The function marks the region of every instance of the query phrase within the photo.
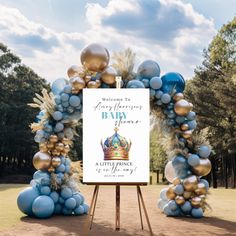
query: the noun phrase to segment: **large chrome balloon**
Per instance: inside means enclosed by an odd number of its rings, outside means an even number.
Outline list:
[[[197,175],[200,176],[205,176],[209,174],[211,170],[211,166],[212,168],[210,160],[207,158],[200,158],[200,164],[196,166],[192,167],[192,172]]]
[[[70,82],[73,88],[78,91],[83,89],[85,86],[85,82],[82,78],[78,77],[74,77],[70,79]]]
[[[50,167],[51,161],[51,156],[49,154],[41,152],[37,152],[34,156],[33,159],[33,163],[34,167],[38,170],[46,170]]]
[[[68,69],[67,73],[69,78],[79,77],[83,77],[85,76],[85,72],[83,68],[83,67],[75,65],[73,65]]]
[[[110,57],[109,54],[108,50],[102,46],[98,44],[94,43],[95,44],[91,44],[84,48],[81,53],[81,62],[83,66],[87,69],[92,71],[101,72],[108,66]]]
[[[112,67],[110,66],[108,67],[102,72],[101,77],[103,82],[110,85],[115,83],[117,74],[117,71]]]
[[[191,108],[190,103],[183,99],[180,100],[175,103],[174,109],[177,114],[181,116],[185,116],[190,112]]]
[[[196,176],[194,175],[192,175],[188,177],[183,180],[183,185],[185,190],[189,192],[193,191],[197,188],[198,180]]]

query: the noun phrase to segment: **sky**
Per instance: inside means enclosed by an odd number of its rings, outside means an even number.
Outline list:
[[[80,65],[80,52],[87,45],[91,43],[99,43],[108,49],[111,55],[115,52],[121,51],[129,47],[136,53],[136,68],[143,60],[150,59],[157,61],[161,68],[161,74],[173,71],[180,72],[186,80],[194,76],[194,70],[202,61],[202,52],[208,45],[221,27],[236,16],[236,0],[97,0],[11,0],[0,0],[0,41],[7,45],[15,53],[21,57],[22,61],[40,75],[51,82],[58,78],[67,77],[66,73],[70,65]]]

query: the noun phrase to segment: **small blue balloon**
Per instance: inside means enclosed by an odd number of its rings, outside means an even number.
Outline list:
[[[189,127],[190,130],[196,129],[197,125],[197,124],[196,120],[191,120],[193,121],[188,121],[187,123]]]
[[[161,106],[163,104],[161,100],[157,100],[155,104],[159,106]]]
[[[185,117],[181,116],[176,116],[176,118],[175,119],[178,124],[184,123],[185,119]]]
[[[69,114],[73,113],[75,108],[71,106],[68,106],[70,107],[66,107],[68,108],[66,109]]]
[[[76,206],[76,200],[72,197],[69,198],[65,200],[65,204],[66,208],[71,209],[71,210],[75,208]]]
[[[80,100],[79,96],[72,95],[69,100],[69,104],[73,107],[76,107],[80,105]]]
[[[204,184],[206,189],[208,190],[209,188],[209,182],[205,179],[200,179],[200,183],[203,183]]]
[[[68,84],[68,81],[66,79],[62,78],[56,80],[52,83],[51,90],[54,95],[57,95],[61,93],[66,85]]]
[[[161,190],[160,194],[160,198],[163,200],[167,201],[168,199],[166,193],[168,189],[166,188],[165,188]]]
[[[166,93],[162,95],[161,98],[162,103],[167,104],[171,101],[171,96],[167,93]]]
[[[64,128],[64,124],[60,122],[56,123],[54,130],[56,132],[61,132]]]
[[[201,145],[198,150],[198,153],[200,157],[204,158],[208,158],[209,157],[211,153],[211,149],[207,146],[205,145]]]
[[[193,208],[191,211],[191,213],[192,217],[197,218],[202,218],[203,216],[203,212],[202,208]]]
[[[36,179],[41,179],[45,178],[46,179],[50,179],[50,174],[49,176],[48,172],[43,171],[39,170],[35,172],[33,176],[33,179],[38,180]]]
[[[67,165],[65,167],[65,173],[70,173],[70,167],[71,166]]]
[[[182,184],[179,184],[175,186],[174,191],[177,195],[182,195],[184,191],[184,188]]]
[[[59,111],[55,111],[53,114],[53,118],[57,121],[61,120],[63,118],[63,114]]]
[[[60,214],[62,210],[62,208],[61,204],[57,203],[58,204],[55,204],[54,214]]]
[[[150,86],[149,80],[147,79],[143,79],[141,80],[145,87],[145,88],[149,88]]]
[[[58,134],[57,132],[57,135],[59,139],[63,139],[64,137],[64,133],[63,132],[59,132]]]
[[[156,97],[158,99],[160,99],[163,94],[164,93],[160,90],[159,90],[157,91],[156,92],[155,98]]]
[[[59,200],[59,194],[55,191],[54,191],[50,193],[50,196],[54,202],[55,203],[57,203]]]
[[[57,174],[58,173],[61,172],[65,172],[65,165],[64,164],[60,164],[56,169]]]
[[[66,111],[66,108],[69,107],[69,102],[67,101],[63,102],[62,101],[62,106],[64,109],[62,110]]]
[[[65,201],[63,197],[59,197],[59,202],[60,204],[64,204]]]
[[[172,93],[174,90],[177,93],[181,93],[183,92],[185,87],[185,83],[184,79],[181,74],[173,72],[171,72],[166,74],[161,77],[162,81],[162,91],[165,93]]]
[[[21,191],[17,199],[17,204],[19,209],[25,214],[30,216],[33,215],[32,209],[32,205],[34,201],[39,195],[39,191],[34,187],[27,187],[27,188]]]
[[[74,211],[75,215],[81,215],[85,213],[85,210],[83,206],[81,205],[77,207],[76,207]]]
[[[184,212],[184,214],[188,215],[188,213],[189,215],[192,209],[191,203],[189,201],[185,201],[185,203],[184,204],[180,206],[182,211]]]
[[[140,76],[145,77],[149,79],[151,79],[153,77],[159,77],[160,75],[160,69],[159,65],[154,61],[152,60],[146,60],[140,64],[138,68],[137,73]]]
[[[63,112],[64,110],[62,105],[57,105],[56,108],[58,111]]]
[[[65,163],[66,158],[64,156],[60,156],[61,162],[62,164],[66,164]]]
[[[173,200],[172,200],[168,202],[169,207],[171,211],[173,211],[177,210],[178,206],[176,202]]]
[[[73,193],[73,198],[75,199],[76,203],[76,207],[77,207],[82,204],[82,199],[79,193],[75,193],[74,195]]]
[[[196,117],[196,113],[192,111],[190,111],[187,115],[187,119],[190,120],[194,120]]]
[[[42,138],[43,137],[44,137],[45,132],[42,130],[37,130],[36,133],[36,135]]]
[[[61,96],[61,101],[64,102],[68,102],[70,97],[68,94],[64,93],[62,93]]]
[[[193,167],[196,166],[200,164],[200,160],[199,156],[195,154],[191,154],[188,158],[188,164]]]
[[[42,186],[40,189],[41,196],[42,195],[49,195],[51,193],[51,189],[47,186]]]
[[[46,124],[45,123],[44,128],[45,131],[50,133],[51,131],[52,133],[52,126],[48,124]]]
[[[58,105],[62,104],[61,103],[61,97],[58,95],[56,95],[54,99],[55,103]]]
[[[72,89],[71,85],[66,85],[63,90],[64,93],[70,94],[72,90]]]
[[[156,89],[160,89],[162,85],[162,81],[160,77],[152,77],[150,81],[150,87],[155,90]]]
[[[63,188],[61,191],[61,195],[64,199],[68,199],[68,198],[72,197],[73,193],[71,189],[67,187]]]
[[[157,205],[159,209],[163,211],[164,207],[164,206],[169,202],[161,199],[159,199]]]
[[[157,92],[153,89],[150,89],[150,97],[154,97],[156,93]]]
[[[35,216],[39,218],[47,218],[51,216],[54,212],[54,208],[55,208],[53,200],[48,196],[38,196],[34,201],[32,205],[32,210]]]
[[[72,210],[65,207],[63,207],[62,212],[64,215],[72,215]]]
[[[127,84],[126,88],[127,87],[128,88],[145,88],[144,84],[140,81],[138,80],[130,80]]]
[[[167,115],[169,116],[167,117],[172,119],[176,117],[176,115],[174,111],[172,110],[170,110]]]

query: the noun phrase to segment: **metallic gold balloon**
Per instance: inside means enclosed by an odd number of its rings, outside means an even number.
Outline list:
[[[174,109],[177,114],[181,116],[186,116],[189,112],[191,109],[191,107],[187,101],[183,99],[182,99],[178,101],[177,101],[174,106]]]
[[[69,145],[65,145],[64,150],[64,152],[68,153],[70,150],[70,146]]]
[[[210,160],[207,158],[200,158],[200,164],[196,166],[192,167],[192,172],[197,175],[200,176],[205,176],[209,174],[211,170],[211,166],[212,168]]]
[[[75,90],[82,90],[85,86],[86,85],[84,80],[82,78],[78,77],[73,77],[75,78],[71,78],[70,81],[70,82],[72,86]]]
[[[197,188],[198,180],[196,176],[194,175],[192,175],[188,177],[183,180],[183,185],[185,190],[189,192],[193,191]]]
[[[64,149],[64,144],[62,143],[58,143],[55,145],[55,149],[60,152],[61,151],[65,150]]]
[[[191,200],[191,205],[194,207],[200,207],[202,202],[202,198],[195,196],[197,197],[193,197]]]
[[[55,143],[58,142],[58,136],[56,135],[50,135],[49,140],[51,143]]]
[[[171,200],[175,199],[176,195],[174,192],[174,191],[170,186],[166,193],[167,198]]]
[[[39,148],[41,152],[45,152],[45,154],[48,150],[47,145],[47,143],[40,143],[39,146]]]
[[[115,83],[116,81],[117,71],[112,67],[110,66],[108,67],[102,72],[101,77],[103,82],[110,85]]]
[[[182,196],[177,196],[176,195],[175,200],[178,205],[181,205],[185,203],[185,198]]]
[[[99,88],[101,85],[101,81],[99,80],[95,80],[97,81],[89,81],[87,85],[87,88]]]
[[[186,123],[185,123],[181,125],[181,130],[183,131],[187,131],[189,128],[188,124]]]
[[[47,148],[50,149],[54,149],[54,143],[50,142],[47,143]]]
[[[189,103],[190,109],[191,111],[193,108],[193,104],[191,103]]]
[[[181,93],[176,93],[173,98],[175,102],[176,100],[176,102],[182,99],[184,99],[184,95]]]
[[[38,152],[34,155],[33,159],[33,163],[34,167],[38,170],[46,170],[50,167],[51,163],[51,157],[48,153]]]
[[[58,167],[61,163],[61,161],[60,157],[53,157],[51,163],[51,164],[54,168]]]
[[[83,67],[78,66],[76,65],[72,65],[67,71],[68,76],[69,78],[78,77],[83,77],[85,76],[85,72],[83,68]]]
[[[191,198],[192,194],[192,192],[184,191],[183,196],[186,200]]]
[[[55,149],[53,149],[51,154],[54,156],[59,156],[60,155],[60,151],[59,151]]]
[[[55,170],[56,169],[52,166],[51,165],[48,169],[48,172],[54,172]]]
[[[94,43],[95,44],[91,44],[84,48],[81,53],[81,62],[83,66],[87,69],[92,71],[101,72],[108,66],[110,57],[109,54],[108,50],[102,46]]]
[[[186,139],[187,139],[191,138],[192,134],[192,130],[185,130],[187,131],[183,131],[181,134],[182,137]]]
[[[175,177],[172,182],[174,186],[175,186],[181,183],[181,180],[177,177]]]
[[[63,138],[62,141],[63,144],[67,145],[71,144],[71,140],[67,138]]]
[[[198,183],[197,188],[195,191],[196,194],[199,195],[205,195],[207,192],[207,190],[204,184],[205,183],[200,183],[202,182]]]

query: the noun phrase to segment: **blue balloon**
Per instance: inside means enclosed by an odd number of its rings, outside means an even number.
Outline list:
[[[68,102],[70,97],[68,94],[64,93],[61,94],[61,98],[62,104],[64,102]]]
[[[50,196],[54,202],[55,203],[57,203],[59,200],[59,194],[55,191],[54,191],[50,193]]]
[[[174,126],[175,124],[175,120],[173,119],[169,119],[168,118],[167,123],[169,126]]]
[[[44,125],[44,130],[49,133],[51,133],[53,129],[51,125],[47,124]]]
[[[154,97],[156,93],[157,92],[153,89],[150,89],[150,97]]]
[[[53,114],[53,118],[57,121],[61,120],[63,118],[63,114],[59,111],[55,111]]]
[[[64,215],[72,215],[72,210],[65,207],[63,207],[62,212]]]
[[[185,117],[181,116],[176,116],[176,118],[175,119],[178,124],[184,123],[185,119]]]
[[[66,85],[63,90],[64,93],[70,94],[72,90],[72,86],[70,85]]]
[[[208,190],[209,188],[209,182],[205,179],[200,179],[200,183],[203,183],[204,184],[206,189]]]
[[[62,208],[61,204],[57,203],[58,204],[55,204],[54,214],[60,214],[62,209]]]
[[[56,108],[58,111],[63,112],[64,110],[62,106],[63,105],[57,105]]]
[[[157,205],[160,210],[163,210],[165,205],[169,202],[164,200],[160,199],[159,198]]]
[[[189,201],[185,201],[185,203],[184,204],[180,206],[182,211],[183,211],[183,213],[187,215],[188,213],[189,215],[192,209],[191,203]]]
[[[167,115],[169,116],[167,117],[172,119],[176,117],[176,115],[174,111],[172,110],[170,110]]]
[[[193,208],[191,211],[191,213],[192,217],[197,218],[202,218],[203,216],[203,212],[202,208]]]
[[[49,195],[51,193],[51,189],[47,186],[44,186],[40,187],[40,193],[43,195]]]
[[[48,196],[38,196],[34,201],[32,206],[32,210],[35,216],[39,218],[47,218],[51,216],[54,212],[54,208],[55,208],[53,200]]]
[[[75,199],[76,203],[76,207],[77,207],[82,204],[82,199],[79,193],[75,193],[74,195],[73,193],[73,198]]]
[[[65,167],[65,173],[70,173],[70,167],[71,166],[67,165]]]
[[[64,124],[60,122],[57,122],[54,129],[55,132],[61,132],[64,128]]]
[[[159,65],[154,61],[152,60],[146,60],[140,64],[138,68],[137,73],[140,76],[145,77],[149,79],[151,79],[153,77],[159,77],[160,75],[160,69]]]
[[[66,107],[68,108],[66,109],[69,114],[73,113],[75,108],[71,107],[73,106],[68,106],[70,107]]]
[[[27,188],[21,191],[17,199],[17,204],[19,209],[25,214],[30,216],[33,215],[32,209],[32,205],[35,199],[39,196],[39,192],[37,188],[33,187],[27,187]]]
[[[160,89],[162,85],[162,81],[160,77],[152,77],[150,81],[150,87],[153,89]]]
[[[36,133],[36,135],[42,138],[43,137],[44,137],[45,132],[42,130],[37,130]]]
[[[61,97],[58,95],[56,95],[54,100],[57,105],[60,105],[61,103]]]
[[[63,132],[59,132],[58,134],[57,132],[57,135],[59,139],[63,139],[64,137],[64,133]]]
[[[197,125],[197,124],[196,120],[191,120],[193,121],[188,121],[187,123],[189,127],[190,130],[196,129]]]
[[[200,164],[200,160],[199,156],[195,154],[191,154],[188,158],[188,164],[193,167],[196,166]]]
[[[175,186],[174,191],[177,195],[182,195],[184,192],[184,188],[182,184],[179,184]]]
[[[85,210],[83,206],[81,205],[77,207],[74,209],[74,214],[77,215],[81,215],[85,213]]]
[[[158,99],[160,99],[163,94],[164,93],[160,90],[159,90],[157,91],[156,92],[155,98],[156,97]]]
[[[140,81],[138,80],[132,80],[128,82],[126,87],[129,88],[145,88],[144,84]]]
[[[150,86],[149,80],[147,79],[143,79],[141,80],[145,87],[145,88],[149,88]]]
[[[37,180],[46,179],[50,179],[50,176],[48,172],[44,172],[44,171],[39,170],[37,171],[33,174],[33,179]]]
[[[186,158],[182,156],[177,156],[173,159],[172,164],[173,165],[176,175],[180,178],[182,179],[188,176],[187,172],[189,168],[189,166]]]
[[[211,149],[207,146],[205,145],[201,145],[198,150],[198,153],[200,157],[204,158],[208,158],[209,157],[211,153]]]
[[[161,97],[161,99],[162,103],[167,104],[171,101],[171,97],[168,93],[164,93]]]
[[[177,210],[178,206],[176,202],[174,200],[170,200],[168,203],[169,206],[167,207],[169,207],[171,211],[173,211]]]
[[[72,95],[69,100],[69,104],[73,107],[76,107],[80,105],[80,100],[79,96]]]
[[[192,111],[190,111],[187,115],[187,119],[190,120],[194,120],[196,117],[196,113]]]
[[[60,204],[64,204],[65,200],[63,199],[65,198],[59,197],[59,202]]]
[[[69,198],[65,200],[65,204],[66,208],[70,209],[74,209],[76,206],[76,200],[72,197]]]
[[[166,193],[168,189],[166,188],[165,188],[161,190],[160,194],[160,198],[163,200],[167,201],[168,199]]]
[[[62,78],[56,80],[52,83],[51,88],[51,90],[54,95],[57,95],[61,93],[66,85],[68,84],[68,81],[66,79]]]
[[[64,156],[60,156],[61,162],[62,164],[66,164],[65,163],[66,158]]]
[[[69,107],[69,102],[67,101],[63,102],[62,101],[62,106],[64,109],[62,110],[66,111],[65,107],[66,108]]]
[[[71,164],[71,160],[69,158],[65,158],[65,165],[70,165]]]
[[[161,106],[163,104],[161,100],[157,100],[155,104],[159,106]]]
[[[63,199],[67,199],[71,197],[72,197],[73,193],[71,189],[71,188],[66,187],[62,189],[61,192],[61,196]]]
[[[164,93],[172,93],[174,90],[177,93],[181,93],[183,92],[185,87],[185,83],[184,79],[181,74],[173,72],[171,72],[166,74],[161,77],[162,81],[162,88],[161,88]]]
[[[84,209],[84,213],[87,214],[89,210],[89,206],[88,205],[84,203],[83,205],[82,205]]]
[[[58,173],[61,172],[65,172],[65,165],[64,164],[60,164],[56,169],[57,174]]]

